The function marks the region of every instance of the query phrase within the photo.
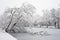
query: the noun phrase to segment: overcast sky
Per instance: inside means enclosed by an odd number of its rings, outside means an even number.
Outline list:
[[[36,15],[37,14],[42,15],[41,10],[44,9],[48,9],[55,8],[59,8],[60,7],[59,3],[60,5],[60,0],[0,0],[0,15],[3,14],[5,8],[10,7],[19,7],[23,4],[22,3],[26,2],[30,3],[36,7],[37,9]]]

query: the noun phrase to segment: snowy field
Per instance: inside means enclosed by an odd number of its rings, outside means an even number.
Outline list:
[[[0,40],[18,40],[16,38],[9,34],[4,31],[3,32],[0,28]]]
[[[41,35],[33,35],[28,33],[11,33],[11,35],[18,39],[18,40],[60,40],[60,29],[47,29],[47,28],[32,28],[32,29],[31,28],[30,29],[29,28],[27,28],[27,31],[30,31],[30,32],[38,32],[43,30],[43,31],[47,31],[48,34],[50,35],[43,35],[42,37]],[[31,29],[31,30],[30,30]]]

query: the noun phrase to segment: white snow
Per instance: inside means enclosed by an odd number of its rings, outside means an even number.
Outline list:
[[[32,35],[34,36],[31,38],[31,37],[28,36],[29,38],[36,40],[34,39],[38,40],[60,40],[60,29],[55,29],[43,28],[28,28],[28,26],[26,30],[29,32],[29,31],[32,32],[36,32],[43,31],[47,31],[48,34],[51,34],[46,36],[42,36],[38,35],[36,36]],[[34,38],[33,37],[34,37],[36,37]]]
[[[0,40],[18,40],[9,34],[5,32],[0,29]]]
[[[36,28],[32,27],[34,28],[30,27],[25,27],[25,29],[29,32],[35,32],[46,31],[50,34],[54,34],[52,35],[56,34],[60,34],[60,29],[55,29],[43,28]]]

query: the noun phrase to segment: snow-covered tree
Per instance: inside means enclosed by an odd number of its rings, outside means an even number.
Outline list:
[[[7,25],[3,27],[7,27],[5,29],[6,32],[11,31],[15,31],[13,29],[16,25],[17,24],[18,24],[20,20],[23,20],[22,24],[26,25],[25,26],[29,24],[25,24],[27,23],[31,24],[31,19],[33,15],[33,13],[37,12],[35,11],[36,9],[34,6],[29,3],[23,3],[23,5],[19,8],[9,8],[5,11],[3,15],[4,17],[3,18],[5,23],[3,24]],[[26,21],[27,22],[25,22],[25,21]],[[20,24],[20,26],[21,26],[21,25]],[[22,28],[23,28],[23,27],[22,26]]]
[[[55,26],[57,23],[57,27],[55,28],[59,28],[59,23],[60,25],[59,21],[60,23],[60,9],[59,7],[56,11],[56,9],[52,9],[51,8],[50,13],[52,17],[53,19],[54,17],[55,24],[54,22]]]

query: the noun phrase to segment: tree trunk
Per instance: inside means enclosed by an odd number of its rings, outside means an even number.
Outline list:
[[[57,27],[56,24],[58,23],[54,22],[55,29]]]
[[[7,33],[8,31],[8,29],[12,21],[12,17],[6,29],[5,30]]]
[[[10,19],[9,23],[6,29],[4,30],[7,32],[8,32],[8,28],[9,28],[13,18],[13,14],[12,13],[11,20]]]
[[[13,31],[14,26],[18,23],[14,23],[11,28],[10,30]]]
[[[59,29],[59,21],[60,23],[59,18],[58,16],[57,21],[57,27],[55,28]]]
[[[12,26],[10,29],[10,31],[14,31],[14,29],[13,29],[15,25],[19,22],[19,20],[22,16],[22,14]]]
[[[58,30],[59,28],[59,17],[58,19]]]

